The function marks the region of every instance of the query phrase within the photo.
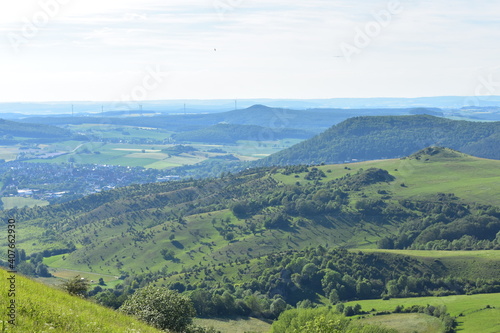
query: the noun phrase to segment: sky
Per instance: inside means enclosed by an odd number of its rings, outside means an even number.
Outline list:
[[[181,99],[291,98],[296,99],[330,98],[500,95],[500,1],[424,0],[358,0],[105,0],[26,0],[14,2],[2,1],[0,18],[0,102],[61,101],[131,101]]]

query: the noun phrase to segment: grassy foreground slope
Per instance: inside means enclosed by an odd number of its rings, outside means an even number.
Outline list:
[[[111,333],[120,332],[162,332],[133,318],[96,304],[82,299],[33,281],[20,275],[16,275],[15,289],[16,319],[15,327],[5,322],[6,332],[58,332],[62,333],[75,332],[83,333],[90,332],[107,332]],[[7,278],[11,275],[4,270],[0,268],[0,290],[3,294],[0,298],[0,306],[1,310],[0,321],[7,321],[6,310],[11,298],[6,297],[9,287]],[[3,324],[0,323],[0,330]]]

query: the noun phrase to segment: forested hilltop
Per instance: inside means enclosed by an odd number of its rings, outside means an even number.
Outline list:
[[[330,128],[324,132],[312,138],[253,163],[257,166],[334,163],[342,163],[346,161],[383,159],[407,156],[420,149],[433,145],[444,146],[479,157],[494,159],[500,159],[500,122],[474,122],[453,120],[426,115],[415,115],[411,116],[382,116],[356,117],[348,119]]]

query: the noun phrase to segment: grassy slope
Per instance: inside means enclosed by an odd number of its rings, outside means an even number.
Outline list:
[[[373,308],[379,311],[393,311],[397,305],[402,305],[409,307],[412,305],[432,305],[436,306],[441,305],[446,305],[448,312],[453,316],[459,316],[457,319],[459,323],[459,332],[466,333],[490,333],[499,332],[500,328],[500,294],[495,294],[459,295],[456,296],[438,297],[398,298],[387,300],[366,300],[349,302],[344,304],[353,306],[358,302],[366,312]],[[490,305],[491,309],[486,309],[486,305]]]
[[[8,332],[58,332],[62,333],[73,332],[83,333],[88,332],[161,332],[130,317],[93,303],[67,294],[61,291],[30,280],[17,274],[16,279],[16,327],[14,328],[7,324]],[[0,320],[6,320],[5,310],[10,299],[5,296],[8,289],[7,281],[8,273],[0,268],[0,289],[2,293],[0,300],[0,306],[2,310]]]
[[[382,160],[336,165],[328,165],[317,167],[325,172],[327,176],[326,180],[332,180],[343,176],[349,173],[353,174],[361,168],[366,169],[373,167],[386,170],[397,179],[389,184],[376,184],[363,191],[367,195],[374,195],[378,189],[390,191],[395,199],[423,199],[431,196],[438,192],[447,193],[453,193],[460,198],[466,201],[497,205],[500,200],[500,193],[496,189],[500,187],[500,161],[478,158],[463,154],[450,158],[439,156],[427,156],[419,160],[412,158]],[[293,175],[286,176],[279,175],[275,177],[287,184],[292,184],[297,181],[304,182],[302,174],[298,179]],[[400,183],[404,183],[407,187],[401,187]],[[430,160],[425,161],[426,157]]]

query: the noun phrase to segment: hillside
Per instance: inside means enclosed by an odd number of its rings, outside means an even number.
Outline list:
[[[407,156],[419,150],[432,145],[445,146],[474,156],[500,160],[500,122],[474,122],[453,120],[426,115],[414,115],[412,116],[392,116],[358,117],[351,118],[310,139],[258,161],[253,162],[255,166],[332,163],[343,163],[344,161],[386,159]]]
[[[280,169],[256,169],[214,180],[193,180],[131,186],[99,193],[71,202],[43,207],[16,209],[0,213],[5,217],[14,216],[23,221],[19,245],[29,253],[47,251],[47,255],[64,253],[76,246],[76,251],[55,262],[56,267],[95,271],[107,274],[116,274],[121,271],[158,270],[166,266],[173,270],[202,261],[211,262],[226,258],[231,251],[237,258],[246,259],[285,249],[300,249],[311,244],[376,247],[378,241],[385,237],[402,238],[395,246],[424,246],[430,241],[451,242],[467,235],[484,240],[493,241],[499,229],[498,214],[500,175],[499,161],[476,158],[446,149],[433,149],[431,157],[424,152],[405,159],[367,162],[353,164],[312,167],[299,166]],[[166,260],[160,252],[163,248],[174,252],[175,261]],[[483,216],[482,221],[473,216]],[[173,235],[176,241],[168,240]]]
[[[235,143],[239,140],[246,140],[259,141],[288,139],[292,138],[305,139],[312,137],[314,134],[304,130],[285,128],[274,129],[272,128],[253,125],[223,124],[218,124],[203,129],[175,134],[172,136],[175,141],[198,142],[216,144],[220,143],[225,144],[229,143],[230,144]]]
[[[11,300],[15,299],[15,327],[5,322],[5,332],[51,332],[58,333],[77,332],[81,333],[92,332],[107,332],[111,333],[118,332],[162,332],[135,319],[102,306],[44,285],[17,274],[15,278],[15,297],[7,297],[7,291],[9,287],[7,278],[12,275],[0,268],[0,289],[4,294],[0,299],[0,306],[3,310],[0,316],[0,320],[7,320],[5,313]]]

